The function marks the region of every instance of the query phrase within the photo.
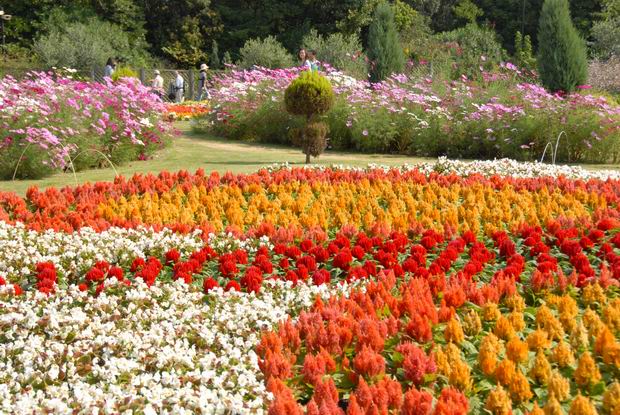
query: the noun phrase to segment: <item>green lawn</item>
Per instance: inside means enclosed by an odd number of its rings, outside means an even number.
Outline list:
[[[157,153],[152,160],[134,162],[116,168],[120,175],[129,176],[135,173],[157,173],[163,170],[173,171],[186,170],[193,172],[199,168],[209,171],[244,173],[255,171],[262,166],[277,163],[303,164],[306,158],[299,149],[280,146],[253,144],[225,140],[205,135],[192,134],[188,123],[180,123],[176,125],[182,134],[176,138],[171,146]],[[341,164],[365,166],[370,163],[390,165],[412,164],[420,162],[425,159],[400,156],[336,152],[328,152],[314,161],[318,164]],[[12,191],[22,195],[32,186],[42,187],[75,185],[75,179],[72,172],[56,174],[42,180],[0,181],[0,191]],[[77,183],[104,181],[113,180],[115,174],[112,168],[77,172]]]

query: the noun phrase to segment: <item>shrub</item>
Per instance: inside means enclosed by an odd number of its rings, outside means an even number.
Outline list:
[[[214,70],[220,69],[221,65],[220,59],[219,56],[219,50],[217,41],[213,40],[212,42],[211,53],[209,57],[209,61],[211,69],[216,69]]]
[[[366,64],[362,52],[362,46],[358,35],[354,34],[344,35],[340,33],[335,33],[328,36],[319,35],[316,30],[312,30],[302,39],[302,47],[308,50],[315,50],[320,61],[329,63],[333,67],[358,78],[366,78],[367,74]]]
[[[116,68],[116,69],[112,75],[112,80],[116,82],[117,81],[124,78],[138,78],[138,73],[131,68],[127,66],[121,66]]]
[[[263,39],[251,39],[245,42],[244,46],[239,50],[240,58],[238,62],[239,67],[247,69],[256,66],[270,68],[279,68],[290,67],[294,65],[294,59],[279,42],[273,36],[269,36]]]
[[[571,20],[568,2],[567,0],[545,0],[539,21],[538,42],[539,46],[538,67],[541,80],[544,86],[551,91],[559,91],[572,92],[580,85],[585,83],[587,79],[587,63],[585,43],[579,36]]]
[[[613,56],[620,56],[620,18],[615,18],[594,22],[591,32],[594,41],[593,44],[593,51],[600,59],[607,59]]]
[[[403,52],[394,20],[394,14],[390,4],[383,2],[376,7],[372,22],[369,29],[367,54],[370,62],[370,78],[372,82],[377,82],[385,79],[394,73],[402,73],[405,65],[405,61]]]
[[[304,116],[309,119],[317,115],[325,114],[333,106],[334,98],[334,93],[330,83],[326,78],[315,71],[303,71],[290,85],[285,91],[284,100],[287,111],[292,114]]]
[[[494,30],[485,26],[479,26],[475,24],[470,24],[452,31],[443,33],[438,35],[437,39],[448,45],[452,53],[452,65],[451,78],[456,79],[462,75],[466,75],[470,78],[478,78],[482,75],[480,67],[488,71],[494,69],[498,64],[504,60],[506,54],[501,45]]]
[[[530,36],[528,35],[523,36],[520,31],[517,31],[515,35],[515,62],[519,67],[524,68],[529,70],[533,70],[536,66],[536,60],[533,55],[533,51]]]
[[[286,109],[289,113],[306,117],[306,124],[303,130],[293,133],[294,143],[301,147],[306,157],[306,163],[310,163],[310,156],[318,157],[326,148],[328,128],[324,123],[317,121],[316,117],[326,113],[332,108],[334,101],[334,93],[330,83],[326,78],[315,71],[304,71],[289,86],[285,91],[284,100]]]
[[[49,33],[35,41],[33,49],[38,58],[46,65],[50,67],[68,67],[78,69],[90,69],[94,66],[103,66],[108,58],[112,56],[117,57],[127,62],[137,65],[141,65],[150,60],[142,42],[133,39],[117,25],[92,18],[84,22],[74,22],[52,27]]]

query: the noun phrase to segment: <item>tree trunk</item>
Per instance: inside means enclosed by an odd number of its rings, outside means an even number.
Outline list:
[[[310,154],[308,153],[306,153],[306,164],[309,164],[310,162]]]

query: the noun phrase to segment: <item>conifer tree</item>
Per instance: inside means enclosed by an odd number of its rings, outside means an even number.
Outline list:
[[[373,20],[370,26],[368,34],[368,47],[367,54],[369,59],[370,69],[370,81],[375,82],[382,81],[394,73],[399,73],[404,70],[405,62],[404,54],[394,20],[394,16],[392,8],[387,2],[382,2],[377,5],[374,13]]]
[[[574,91],[576,87],[586,82],[587,78],[587,59],[585,42],[579,35],[571,20],[568,0],[545,0],[539,22],[538,41],[539,45],[538,66],[540,77],[543,84],[548,90],[555,92],[559,91],[570,92]]]
[[[214,40],[213,39],[212,44],[210,58],[210,65],[212,69],[219,69],[221,65],[219,54],[218,43]]]

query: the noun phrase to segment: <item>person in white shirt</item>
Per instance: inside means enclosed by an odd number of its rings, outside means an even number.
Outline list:
[[[109,77],[111,78],[115,70],[116,64],[115,60],[113,58],[109,58],[106,63],[104,70],[104,77]]]
[[[175,71],[175,79],[174,83],[175,97],[175,103],[179,103],[183,102],[184,98],[184,80],[180,73],[177,71]]]
[[[151,81],[151,86],[153,90],[153,92],[161,98],[162,98],[164,92],[163,85],[164,81],[162,76],[161,75],[159,70],[155,70],[154,72],[155,76]]]

